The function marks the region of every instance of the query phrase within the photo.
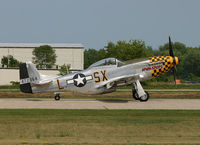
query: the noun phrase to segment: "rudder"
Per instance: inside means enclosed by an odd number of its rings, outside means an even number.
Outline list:
[[[19,68],[20,76],[20,90],[25,93],[32,93],[32,88],[30,82],[28,71],[26,65],[26,63],[22,63],[24,64],[20,64]]]
[[[25,62],[27,63],[24,63],[19,66],[20,80],[20,90],[25,93],[33,93],[31,83],[37,83],[40,79],[40,75],[39,73],[33,64],[29,62]]]

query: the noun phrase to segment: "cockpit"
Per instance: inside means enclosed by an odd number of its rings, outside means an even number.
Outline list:
[[[107,59],[103,59],[89,66],[89,68],[93,67],[104,66],[113,65],[117,65],[117,67],[119,67],[123,65],[124,65],[124,63],[115,58],[105,58]]]

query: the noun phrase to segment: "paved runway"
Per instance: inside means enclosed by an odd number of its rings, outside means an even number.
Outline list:
[[[140,101],[121,99],[122,100],[94,99],[61,99],[60,101],[56,101],[52,99],[0,99],[0,109],[29,109],[33,108],[38,109],[170,109],[191,110],[199,110],[200,108],[200,99],[151,99],[147,102],[138,102]]]

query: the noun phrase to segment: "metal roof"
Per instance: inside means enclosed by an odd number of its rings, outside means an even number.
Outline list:
[[[83,48],[85,47],[81,44],[65,43],[0,43],[0,48],[33,48],[38,47],[42,45],[50,45],[51,47],[58,48]]]

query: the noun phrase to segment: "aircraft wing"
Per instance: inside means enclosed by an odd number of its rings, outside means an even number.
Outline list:
[[[133,74],[129,75],[126,75],[117,77],[109,80],[109,81],[102,83],[98,85],[97,84],[95,88],[98,88],[102,87],[106,85],[106,86],[108,89],[111,88],[114,84],[118,84],[121,82],[119,81],[129,82],[133,80],[138,78],[139,76],[139,74]]]

